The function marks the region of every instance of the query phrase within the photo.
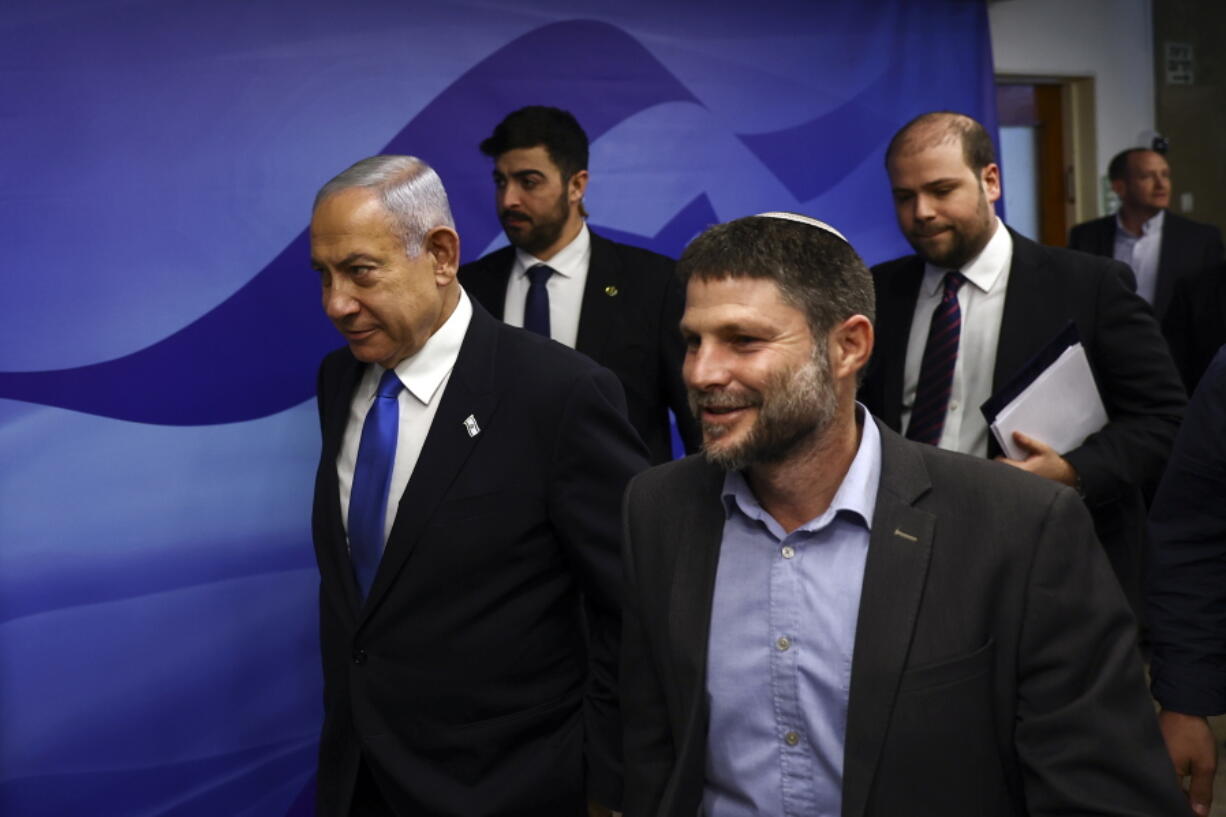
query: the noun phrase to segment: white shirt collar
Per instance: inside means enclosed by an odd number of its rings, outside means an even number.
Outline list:
[[[473,313],[471,302],[461,286],[459,300],[455,309],[440,328],[433,334],[417,352],[399,363],[395,368],[396,374],[408,393],[424,404],[429,404],[454,366]],[[371,367],[373,374],[369,371],[363,385],[368,390],[370,399],[374,398],[381,372],[377,365]]]
[[[1011,258],[1013,243],[1008,230],[996,216],[996,228],[993,235],[978,256],[971,260],[959,270],[968,281],[984,292],[989,292],[999,279]],[[926,263],[923,284],[924,291],[930,296],[935,296],[942,285],[944,276],[950,269]]]
[[[1143,237],[1149,235],[1155,231],[1161,232],[1164,223],[1165,209],[1163,209],[1142,224],[1141,236],[1136,236],[1129,231],[1123,224],[1119,210],[1116,214],[1115,219],[1117,230],[1133,238]]]
[[[585,221],[575,238],[548,261],[543,261],[521,249],[516,248],[517,265],[515,272],[519,275],[525,275],[528,269],[538,264],[546,264],[561,276],[569,278],[574,276],[578,270],[586,268],[590,250],[590,235]]]

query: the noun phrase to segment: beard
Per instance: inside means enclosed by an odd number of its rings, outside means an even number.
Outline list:
[[[949,244],[944,250],[935,250],[931,244],[924,242],[926,235],[923,231],[914,230],[906,234],[907,241],[924,260],[936,267],[951,270],[960,270],[981,253],[992,235],[993,215],[985,194],[981,191],[974,219],[966,221],[951,221],[942,228],[948,231]]]
[[[838,401],[830,373],[830,366],[824,343],[810,360],[790,370],[780,370],[769,377],[760,391],[744,389],[707,392],[689,389],[689,403],[694,416],[701,417],[701,409],[724,409],[757,407],[758,415],[740,441],[720,447],[717,442],[732,431],[727,426],[711,423],[702,423],[704,457],[710,462],[728,471],[741,470],[751,465],[780,463],[785,460],[810,440],[824,434],[834,422],[838,407]]]
[[[499,218],[509,242],[514,246],[536,257],[555,244],[565,228],[569,215],[569,204],[564,186],[563,190],[555,204],[546,214],[535,218],[518,210],[501,210]]]

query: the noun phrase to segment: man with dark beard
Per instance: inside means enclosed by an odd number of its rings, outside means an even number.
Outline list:
[[[699,434],[687,407],[680,372],[683,349],[676,327],[682,310],[682,295],[673,274],[673,261],[665,256],[602,238],[588,228],[583,200],[588,180],[588,139],[571,113],[552,107],[529,106],[510,113],[480,145],[481,151],[494,160],[495,202],[500,222],[511,245],[461,267],[459,277],[467,292],[497,318],[542,334],[585,354],[616,373],[625,388],[629,418],[646,444],[653,464],[672,459],[669,411],[675,413],[679,435],[687,451],[696,450]]]
[[[988,456],[1076,489],[1093,515],[1097,534],[1135,611],[1139,608],[1146,500],[1161,476],[1186,400],[1174,365],[1149,308],[1136,293],[1132,271],[1119,261],[1039,245],[1008,229],[991,209],[1001,194],[1001,180],[990,137],[980,123],[959,113],[940,112],[921,115],[901,129],[890,142],[885,161],[900,229],[917,254],[881,264],[872,269],[879,313],[877,346],[859,397],[883,422],[914,440],[981,457]],[[1058,451],[1039,438],[1014,434],[1026,457],[1006,460],[979,407],[1014,378],[1071,324],[1075,324],[1108,416],[1108,423],[1072,450]]]
[[[704,454],[651,469],[632,481],[625,500],[622,699],[627,817],[789,815],[941,815],[945,817],[1067,813],[1179,815],[1186,809],[1166,758],[1136,652],[1128,607],[1093,536],[1089,516],[1071,489],[1006,466],[906,441],[854,402],[858,375],[872,353],[874,301],[871,275],[851,246],[832,227],[800,215],[770,213],[715,226],[690,243],[677,266],[686,287],[684,377],[701,424]]]

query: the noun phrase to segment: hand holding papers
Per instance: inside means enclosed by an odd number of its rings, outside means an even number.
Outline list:
[[[1013,432],[1018,431],[1048,444],[1062,455],[1077,447],[1090,435],[1104,426],[1108,418],[1074,324],[1070,324],[1008,384],[984,404],[981,409],[993,434],[1008,458],[1022,460],[1028,453],[1013,440]]]

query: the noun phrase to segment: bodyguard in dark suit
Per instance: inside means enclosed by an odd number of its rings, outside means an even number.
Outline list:
[[[1153,503],[1150,516],[1152,555],[1147,595],[1152,653],[1151,671],[1153,696],[1162,706],[1159,723],[1179,775],[1190,775],[1189,800],[1198,814],[1208,815],[1212,801],[1217,746],[1205,716],[1226,713],[1226,349],[1219,351],[1191,399],[1167,469]]]
[[[874,420],[854,399],[857,376],[873,350],[873,291],[868,271],[847,242],[822,223],[786,214],[765,214],[714,227],[693,242],[678,263],[687,285],[685,379],[702,426],[705,454],[654,468],[633,480],[626,498],[624,552],[627,578],[622,667],[627,817],[705,814],[710,817],[774,814],[863,817],[907,814],[945,817],[1038,814],[1182,815],[1187,812],[1162,746],[1136,651],[1131,615],[1094,537],[1088,514],[1072,490],[1002,465],[907,441]]]
[[[1169,211],[1171,191],[1170,168],[1164,156],[1156,151],[1132,147],[1116,155],[1108,165],[1109,180],[1121,203],[1116,214],[1075,225],[1070,232],[1069,248],[1115,259],[1128,263],[1137,276],[1138,292],[1151,304],[1160,322],[1167,312],[1178,280],[1221,265],[1224,255],[1221,233],[1217,227],[1196,222]]]
[[[321,575],[320,622],[325,684],[325,716],[320,749],[317,810],[321,817],[408,815],[578,815],[586,802],[616,808],[622,795],[616,673],[621,595],[617,549],[619,501],[628,478],[646,465],[640,443],[625,417],[621,387],[609,372],[556,343],[496,321],[467,297],[455,279],[460,249],[443,186],[430,167],[413,157],[380,156],[360,162],[325,185],[317,197],[311,225],[312,263],[321,276],[324,310],[349,343],[323,360],[317,393],[324,442],[314,498],[313,537]]]
[[[585,354],[616,373],[625,388],[630,420],[648,447],[652,463],[672,458],[668,410],[674,412],[685,449],[694,451],[699,437],[685,400],[679,373],[683,351],[677,328],[683,297],[673,274],[673,261],[662,255],[602,238],[587,228],[583,198],[588,179],[588,140],[572,114],[555,108],[532,105],[509,114],[480,148],[493,159],[497,212],[511,245],[461,267],[460,281],[473,298],[496,317],[546,335]],[[544,321],[533,316],[533,299]]]
[[[1008,382],[1071,321],[1077,325],[1109,422],[1072,451],[1056,452],[1041,439],[1017,438],[1028,457],[1004,462],[1077,489],[1094,518],[1097,534],[1133,607],[1138,610],[1144,539],[1145,498],[1157,486],[1186,398],[1149,307],[1129,289],[1132,273],[1119,262],[1036,244],[1005,228],[990,208],[1000,194],[999,171],[993,159],[991,141],[978,122],[962,115],[939,113],[918,118],[896,134],[886,158],[900,227],[918,254],[875,266],[873,273],[879,312],[877,348],[860,392],[863,403],[893,429],[962,453],[995,457],[1002,454],[978,407]],[[945,392],[934,396],[922,369],[940,306],[942,281],[950,281],[951,271],[967,280],[957,289],[952,306],[960,310],[961,338],[953,338],[950,376]],[[916,407],[938,429],[927,439],[916,431]]]

